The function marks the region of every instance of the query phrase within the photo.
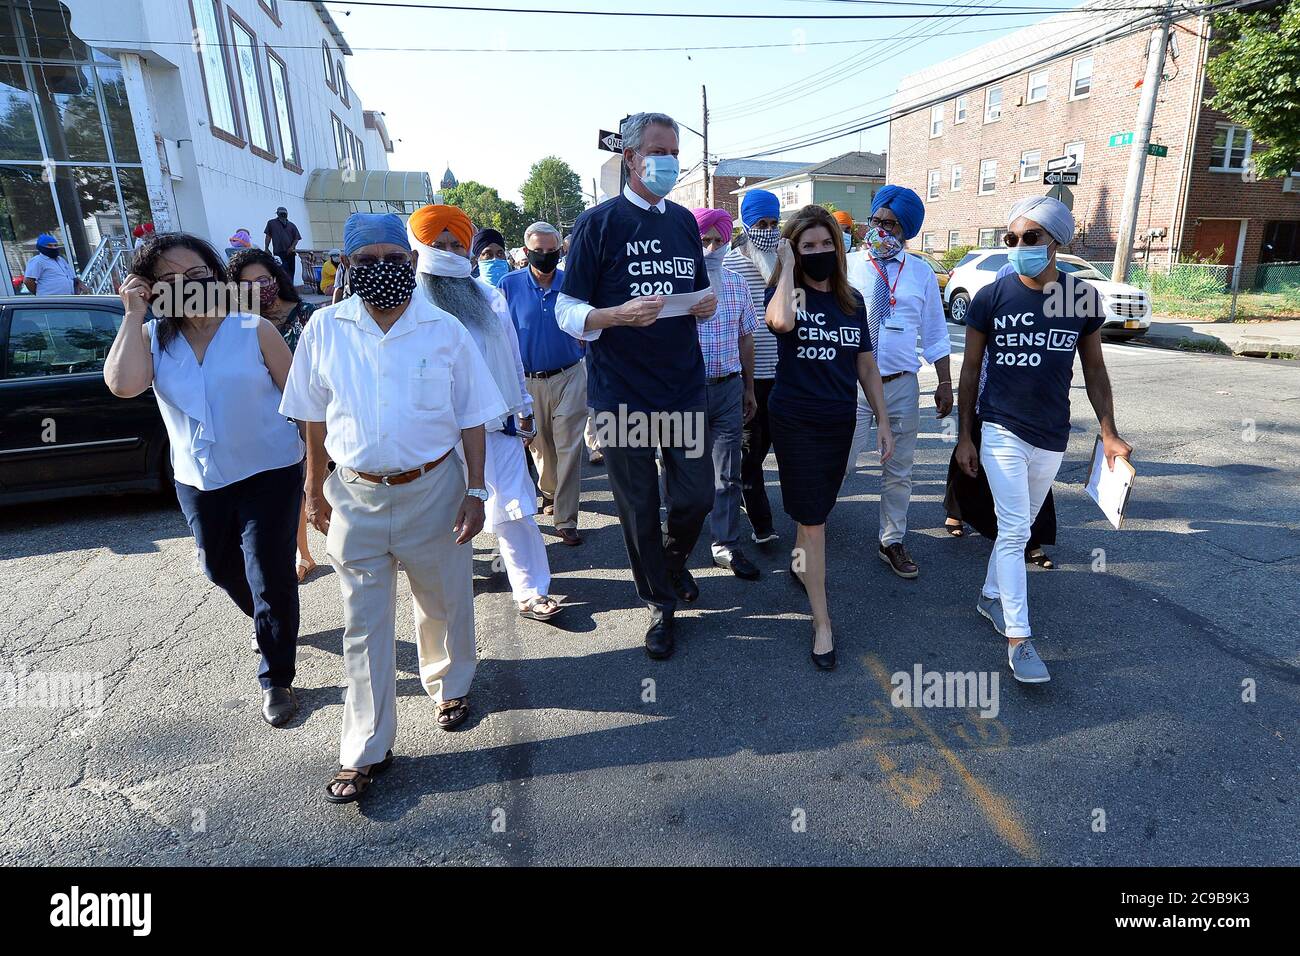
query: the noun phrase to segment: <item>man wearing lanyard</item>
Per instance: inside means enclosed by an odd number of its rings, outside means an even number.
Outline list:
[[[939,381],[934,396],[938,419],[946,417],[954,407],[950,368],[950,345],[936,275],[925,262],[907,256],[903,244],[920,233],[925,207],[915,191],[887,184],[874,195],[865,249],[848,256],[848,278],[867,303],[869,332],[882,379],[895,446],[894,454],[882,467],[879,520],[879,556],[900,578],[916,578],[920,571],[903,544],[912,483],[911,475],[919,427],[918,335],[923,359],[935,367]],[[858,422],[849,459],[849,471],[853,470],[859,453],[867,446],[874,417],[864,395],[859,391]]]
[[[587,380],[583,344],[558,326],[554,310],[564,282],[564,271],[558,267],[561,239],[557,228],[541,220],[526,227],[523,244],[529,267],[509,273],[500,282],[498,290],[506,300],[517,333],[528,389],[532,397],[536,435],[529,446],[537,466],[542,497],[552,503],[555,532],[567,546],[582,544],[577,528],[579,510],[583,435],[587,419]]]

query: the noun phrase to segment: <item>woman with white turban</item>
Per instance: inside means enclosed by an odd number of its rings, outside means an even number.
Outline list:
[[[959,394],[960,432],[955,458],[964,472],[974,478],[982,466],[992,492],[998,531],[977,608],[1008,641],[1008,660],[1017,681],[1042,684],[1051,678],[1031,642],[1024,551],[1033,521],[1053,483],[1068,444],[1070,429],[1070,389],[1076,350],[1080,356],[1088,396],[1098,418],[1107,465],[1113,468],[1115,457],[1129,458],[1132,450],[1115,429],[1111,387],[1105,367],[1099,331],[1105,318],[1101,298],[1094,286],[1056,269],[1057,251],[1074,237],[1074,219],[1065,204],[1047,196],[1027,197],[1012,208],[1004,240],[1015,274],[1001,277],[977,292],[969,310]],[[976,449],[973,433],[977,402],[981,428],[981,446]]]

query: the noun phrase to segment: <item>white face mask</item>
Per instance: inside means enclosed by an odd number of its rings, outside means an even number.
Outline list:
[[[704,254],[706,265],[711,271],[721,266],[723,260],[732,247],[729,241],[715,250]]]
[[[472,273],[472,264],[468,257],[432,247],[426,247],[420,252],[419,271],[438,276],[449,277],[469,277]]]

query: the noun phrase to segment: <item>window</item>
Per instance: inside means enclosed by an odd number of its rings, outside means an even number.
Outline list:
[[[948,249],[952,249],[961,245],[960,236],[960,232],[957,230],[952,230],[948,232],[947,240],[948,244]]]
[[[937,247],[935,243],[935,234],[928,232],[922,234],[922,251],[931,251],[936,249]]]
[[[8,345],[6,350],[4,377],[8,379],[86,373],[101,373],[109,349],[116,335],[121,317],[108,310],[87,308],[20,308],[13,309]]]
[[[1089,55],[1074,60],[1072,66],[1070,100],[1079,99],[1090,95],[1093,70],[1093,56]]]
[[[1240,172],[1245,168],[1251,152],[1252,142],[1252,134],[1242,127],[1224,123],[1216,123],[1209,170],[1225,172]]]
[[[1002,110],[1002,88],[999,86],[990,88],[986,93],[984,116],[984,123],[990,123],[996,121],[1000,118]]]
[[[348,155],[345,134],[345,129],[337,116],[331,113],[331,122],[335,147],[337,168],[342,169],[346,168]]]
[[[944,105],[942,103],[932,106],[930,114],[930,138],[936,138],[941,136],[943,131],[944,113]]]
[[[249,142],[253,152],[261,157],[275,161],[256,50],[256,39],[250,28],[231,11],[231,28],[234,54],[245,116],[247,120]]]
[[[957,191],[961,189],[962,181],[963,169],[961,165],[953,165],[951,172],[951,178],[950,187],[952,191]]]
[[[939,198],[941,178],[941,169],[934,169],[929,171],[928,177],[927,199],[932,200]]]
[[[332,91],[337,92],[337,87],[334,74],[333,62],[330,50],[327,42],[322,41],[322,45],[324,76],[327,87]]]
[[[984,257],[976,266],[977,270],[991,272],[997,272],[1008,263],[1008,255],[1004,253],[995,253]],[[981,238],[986,233],[993,233],[992,240],[987,247],[993,247],[997,241],[997,234],[1001,231],[996,229],[980,230]],[[980,245],[984,245],[983,240]]]
[[[1020,163],[1020,183],[1037,183],[1041,177],[1041,150],[1023,151]]]
[[[225,51],[226,47],[215,0],[191,0],[191,10],[211,129],[213,134],[242,148],[244,144],[240,137],[239,119],[234,106],[234,88]]]
[[[969,96],[961,96],[957,98],[955,105],[955,111],[954,124],[964,123],[967,119],[969,110]]]
[[[978,239],[977,243],[980,248],[995,248],[999,241],[1000,230],[996,228],[983,228],[978,231]]]
[[[259,4],[275,23],[277,26],[281,26],[282,22],[279,14],[278,5],[279,0],[258,0]]]
[[[979,171],[979,183],[978,192],[982,195],[994,193],[996,187],[997,163],[995,159],[981,161]]]
[[[1072,157],[1074,167],[1078,168],[1082,167],[1085,148],[1085,144],[1082,140],[1066,144],[1063,151],[1064,155]]]
[[[1027,102],[1032,103],[1045,101],[1047,97],[1049,70],[1040,70],[1029,73],[1028,80],[1028,93]]]
[[[357,159],[357,168],[363,171],[367,169],[364,149],[364,145],[360,137],[356,137]]]
[[[271,95],[284,165],[293,171],[299,173],[303,171],[300,161],[289,89],[287,69],[283,60],[277,55],[268,49],[267,56]]]
[[[345,105],[350,105],[349,91],[343,64],[342,59],[336,61],[336,79],[338,87],[338,93],[344,104]]]

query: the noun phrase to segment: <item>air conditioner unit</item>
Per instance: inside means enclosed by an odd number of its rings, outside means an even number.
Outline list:
[[[1290,176],[1283,178],[1282,192],[1300,193],[1300,175],[1294,173]]]
[[[1015,105],[1019,107],[1024,105],[1024,96],[1019,96],[1016,98]]]

